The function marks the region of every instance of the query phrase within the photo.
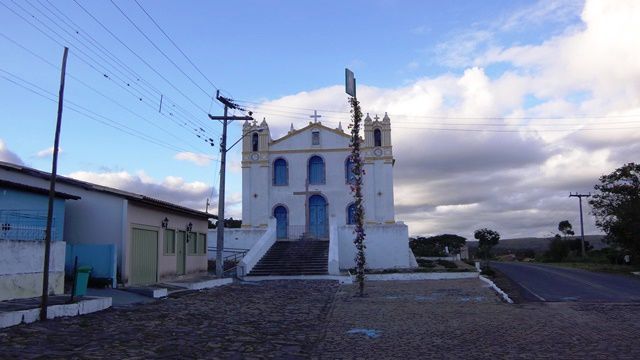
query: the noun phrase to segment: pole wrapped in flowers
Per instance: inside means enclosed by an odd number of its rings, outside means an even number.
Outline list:
[[[364,229],[364,212],[362,191],[362,187],[364,171],[362,159],[360,152],[360,128],[362,120],[362,114],[360,105],[355,96],[349,98],[349,102],[351,106],[352,123],[348,126],[351,130],[351,138],[350,142],[351,152],[350,159],[353,165],[352,170],[354,176],[351,185],[351,189],[354,196],[355,216],[355,227],[354,231],[355,237],[354,242],[356,249],[355,261],[356,269],[356,280],[358,284],[360,297],[364,295],[365,269],[366,260],[364,251],[366,247],[364,243],[366,235]]]

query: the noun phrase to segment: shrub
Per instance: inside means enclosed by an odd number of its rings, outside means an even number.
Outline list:
[[[440,259],[436,261],[438,265],[445,267],[447,269],[454,269],[458,268],[458,267],[454,262],[446,260],[442,260]]]
[[[420,267],[428,268],[432,268],[436,267],[436,263],[435,265],[433,261],[430,260],[418,259],[416,260]]]
[[[495,272],[492,268],[488,267],[484,267],[486,268],[483,268],[480,274],[483,275],[493,277],[497,274]]]

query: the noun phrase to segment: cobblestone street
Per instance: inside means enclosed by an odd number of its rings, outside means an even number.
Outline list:
[[[479,280],[468,280],[389,282],[368,282],[365,298],[354,297],[355,286],[340,286],[334,282],[277,281],[234,285],[193,293],[127,309],[115,309],[80,317],[60,319],[0,330],[0,358],[232,358],[327,358],[515,358],[640,359],[637,340],[640,335],[640,304],[595,305],[570,303],[510,305],[501,302],[496,295]]]

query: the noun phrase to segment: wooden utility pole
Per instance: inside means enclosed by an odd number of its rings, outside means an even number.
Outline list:
[[[580,222],[581,226],[581,245],[582,257],[586,257],[585,244],[585,240],[583,222],[582,201],[582,197],[587,197],[587,198],[591,196],[591,194],[580,194],[576,192],[575,194],[571,193],[569,197],[578,197],[579,199]]]
[[[252,116],[228,116],[228,108],[243,110],[230,99],[221,96],[217,90],[216,99],[224,105],[224,116],[215,116],[209,115],[210,120],[219,120],[223,125],[222,136],[220,146],[220,171],[218,205],[217,237],[216,250],[216,273],[217,277],[223,277],[223,261],[224,239],[224,212],[225,190],[226,160],[226,153],[243,138],[247,134],[243,134],[241,138],[228,148],[226,147],[227,135],[227,128],[228,122],[236,120],[253,120]]]
[[[55,187],[57,171],[57,163],[59,148],[59,141],[63,108],[63,99],[65,83],[66,65],[68,52],[68,48],[65,46],[63,55],[59,93],[57,117],[54,141],[52,167],[50,182],[47,219],[45,235],[44,267],[43,272],[43,280],[41,304],[40,315],[40,320],[43,321],[47,319],[48,296],[49,278],[49,263],[52,231],[53,211],[55,195]]]

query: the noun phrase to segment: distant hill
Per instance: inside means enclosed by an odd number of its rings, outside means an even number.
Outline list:
[[[552,238],[546,238],[529,237],[525,238],[501,239],[498,244],[493,249],[499,254],[514,252],[517,250],[530,249],[534,250],[537,254],[548,250],[548,246]],[[589,242],[596,250],[608,246],[601,240],[605,237],[602,235],[585,235],[585,240]],[[467,241],[467,245],[470,251],[475,252],[478,246],[478,241]]]

